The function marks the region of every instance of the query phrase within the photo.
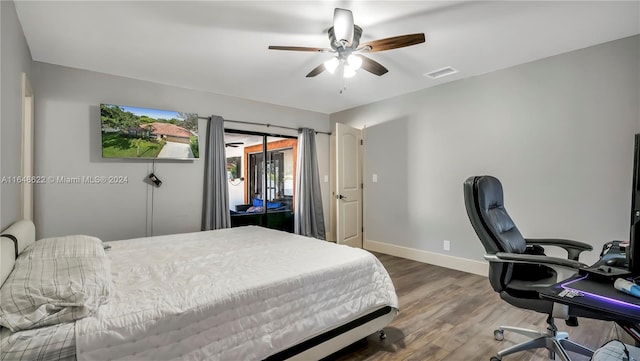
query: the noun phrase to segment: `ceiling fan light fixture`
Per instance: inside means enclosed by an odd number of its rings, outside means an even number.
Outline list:
[[[346,78],[351,78],[355,76],[356,74],[356,70],[345,64],[343,72],[343,77]]]
[[[348,66],[354,70],[354,71],[360,68],[362,64],[362,58],[358,56],[352,54],[348,56],[347,61]]]
[[[337,57],[334,57],[324,62],[324,66],[327,71],[332,74],[334,74],[336,70],[339,65],[339,61]]]

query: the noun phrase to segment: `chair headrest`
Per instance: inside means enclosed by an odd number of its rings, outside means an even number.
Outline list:
[[[500,181],[496,177],[486,175],[484,176],[470,177],[464,185],[468,188],[465,192],[465,197],[471,198],[465,200],[470,220],[476,232],[488,253],[505,252],[521,253],[525,251],[526,247],[526,242],[508,214],[504,206],[503,189]]]
[[[476,186],[478,190],[477,194],[479,207],[485,211],[487,210],[504,206],[503,190],[501,182],[496,178],[492,176],[482,176],[477,178]]]

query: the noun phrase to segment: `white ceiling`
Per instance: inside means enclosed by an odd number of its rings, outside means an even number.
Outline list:
[[[193,1],[16,1],[15,6],[34,60],[233,96],[330,114],[342,110],[429,87],[640,33],[640,1],[494,1]],[[411,33],[425,32],[427,43],[368,55],[388,68],[390,73],[378,77],[362,70],[347,82],[347,90],[340,95],[340,79],[326,72],[314,78],[305,78],[306,73],[333,55],[329,54],[267,50],[268,45],[329,47],[327,31],[332,24],[333,10],[336,6],[353,10],[355,23],[363,28],[362,42]],[[457,68],[459,73],[435,81],[423,74],[446,66]]]

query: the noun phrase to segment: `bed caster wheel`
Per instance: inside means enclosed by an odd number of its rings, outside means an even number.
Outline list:
[[[504,338],[504,331],[499,329],[495,329],[497,330],[494,330],[494,336],[495,340],[500,341],[502,341]],[[496,358],[494,359],[499,361],[499,359]],[[491,360],[493,361],[493,359]]]
[[[382,331],[379,331],[379,336],[380,340],[382,340],[386,339],[387,335],[386,337],[386,334],[384,330],[380,330]]]

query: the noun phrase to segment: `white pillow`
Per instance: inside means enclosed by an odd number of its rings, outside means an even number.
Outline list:
[[[100,305],[106,303],[111,293],[111,273],[110,262],[105,253],[101,241],[95,237],[83,236],[67,236],[40,240],[26,248],[17,259],[12,272],[0,289],[0,325],[9,328],[12,332],[66,322],[71,322],[94,314]]]
[[[24,257],[46,259],[55,259],[63,257],[102,257],[106,256],[103,248],[102,241],[98,238],[85,235],[69,235],[69,236],[45,238],[41,239],[25,248],[19,256]]]

